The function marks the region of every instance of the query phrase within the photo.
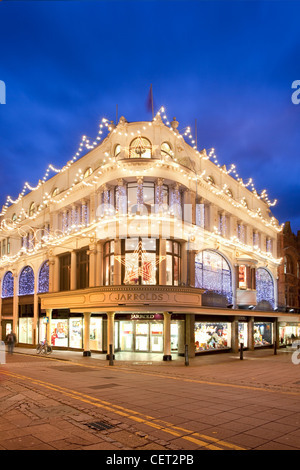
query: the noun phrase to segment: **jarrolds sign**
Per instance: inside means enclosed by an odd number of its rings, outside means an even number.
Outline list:
[[[85,311],[90,308],[99,310],[99,311],[117,308],[123,306],[136,306],[140,305],[155,306],[160,306],[168,311],[170,307],[189,307],[196,308],[201,306],[201,296],[203,292],[201,289],[196,289],[181,287],[176,288],[167,286],[160,286],[160,288],[155,288],[147,286],[133,286],[127,287],[119,286],[115,288],[104,287],[92,288],[75,292],[77,293],[64,292],[41,295],[41,306],[43,309],[52,308],[61,308],[84,309]]]

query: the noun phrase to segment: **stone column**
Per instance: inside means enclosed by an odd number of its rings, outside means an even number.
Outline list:
[[[114,317],[115,313],[113,312],[107,312],[107,354],[106,359],[109,360],[109,357],[110,345],[112,345],[113,358],[114,356]]]
[[[70,285],[70,290],[76,290],[77,286],[77,255],[75,250],[74,249],[71,253],[71,266]]]
[[[14,288],[13,307],[13,332],[16,334],[17,338],[17,343],[19,339],[18,334],[18,309],[19,305],[18,290],[18,277],[17,273],[14,273]]]
[[[97,245],[96,252],[96,286],[102,286],[103,284],[103,244],[99,242]]]
[[[185,344],[187,344],[188,346],[189,359],[195,357],[195,334],[194,330],[195,320],[195,315],[191,314],[186,314],[185,317],[186,327],[186,331]]]
[[[49,344],[51,344],[51,325],[52,313],[52,309],[46,309],[47,324],[46,331],[46,338]]]
[[[172,360],[171,351],[171,313],[167,312],[163,312],[164,318],[164,350],[163,361],[170,361]]]
[[[159,285],[166,285],[167,279],[166,273],[166,239],[161,238],[159,241],[159,252],[160,262],[158,266],[159,272]],[[164,260],[160,257],[165,257]]]
[[[248,349],[252,351],[254,350],[254,317],[250,317],[248,323]]]
[[[90,345],[90,321],[91,313],[87,312],[85,312],[84,315],[84,347],[83,356],[91,356]]]
[[[233,353],[237,353],[239,349],[239,343],[238,324],[238,318],[236,317],[234,317],[234,319],[231,324],[231,348]]]
[[[95,287],[96,283],[96,252],[95,245],[90,245],[89,247],[89,251],[87,252],[89,256],[89,287]]]

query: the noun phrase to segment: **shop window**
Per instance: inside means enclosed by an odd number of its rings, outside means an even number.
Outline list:
[[[44,262],[40,269],[39,273],[38,284],[38,293],[45,293],[49,292],[49,262],[47,261],[45,262]]]
[[[180,243],[172,240],[167,240],[166,243],[166,285],[173,285],[178,286],[180,283],[181,256],[181,248]]]
[[[2,298],[14,297],[14,279],[13,274],[9,271],[4,275],[2,283]]]
[[[33,344],[33,318],[31,317],[26,317],[24,318],[19,318],[19,343],[28,344]]]
[[[200,322],[202,323],[195,322],[195,351],[201,351],[231,348],[231,325],[228,323],[216,323]]]
[[[259,308],[264,307],[273,309],[275,304],[274,291],[274,284],[273,279],[269,271],[264,268],[258,268],[256,272],[256,283],[257,299],[257,303]]]
[[[272,323],[255,322],[254,325],[254,345],[257,346],[267,346],[272,344],[273,342],[273,332],[272,334],[273,327]]]
[[[19,282],[19,294],[20,296],[25,295],[30,295],[34,294],[34,274],[33,270],[30,266],[26,266],[22,271],[20,275]]]
[[[152,154],[152,147],[151,142],[147,139],[143,137],[139,136],[132,141],[129,148],[129,158],[151,158]]]
[[[205,289],[205,291],[214,293],[226,298],[230,305],[232,302],[232,275],[230,267],[225,258],[219,253],[207,250],[197,254],[195,261],[195,287]]]

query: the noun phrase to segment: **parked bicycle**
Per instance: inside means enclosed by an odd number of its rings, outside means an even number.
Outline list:
[[[52,346],[45,340],[46,341],[41,341],[38,345],[36,349],[37,354],[44,354],[48,355],[52,353]]]

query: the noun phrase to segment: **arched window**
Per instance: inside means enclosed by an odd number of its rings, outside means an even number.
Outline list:
[[[167,142],[163,142],[161,146],[161,152],[162,156],[168,156],[173,157],[173,153],[170,144]]]
[[[45,293],[49,292],[49,262],[47,261],[42,264],[42,265],[39,272],[38,283],[38,293]]]
[[[32,217],[34,214],[36,210],[36,207],[34,202],[32,202],[29,208],[29,217]]]
[[[30,266],[26,266],[22,271],[20,275],[19,282],[19,295],[30,295],[34,294],[34,274],[33,270]]]
[[[152,154],[152,147],[151,142],[147,139],[143,137],[139,136],[132,141],[129,148],[129,158],[151,158]]]
[[[215,185],[215,181],[213,177],[211,176],[207,176],[207,182],[213,185]]]
[[[257,302],[258,305],[261,302],[268,302],[271,308],[274,308],[275,303],[274,292],[274,284],[273,279],[271,275],[267,269],[263,268],[258,268],[256,272],[256,280]]]
[[[9,271],[4,275],[2,283],[2,298],[13,297],[14,295],[14,280],[12,272]]]
[[[114,155],[115,157],[119,156],[120,152],[121,152],[121,148],[120,144],[117,144],[114,149]]]
[[[92,173],[92,168],[90,167],[86,169],[83,176],[84,179],[91,175]]]
[[[208,292],[216,293],[226,298],[230,305],[232,302],[232,275],[230,266],[224,257],[220,254],[216,252],[207,250],[197,254],[195,261],[195,287],[204,289]]]
[[[286,255],[284,258],[284,273],[287,274],[294,274],[294,265],[292,257],[290,255]]]

